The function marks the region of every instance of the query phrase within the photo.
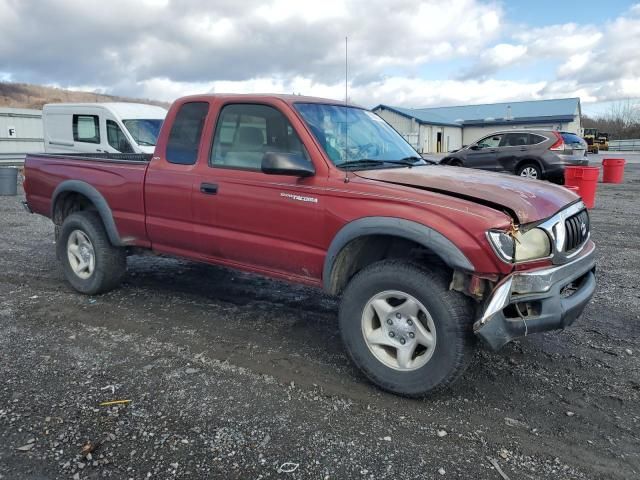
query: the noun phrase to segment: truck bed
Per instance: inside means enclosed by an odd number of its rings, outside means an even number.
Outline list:
[[[145,226],[144,181],[148,164],[151,156],[146,154],[28,154],[25,160],[25,190],[29,206],[35,212],[53,218],[52,199],[62,182],[84,182],[87,187],[98,191],[110,208],[120,237],[125,245],[146,247],[150,245],[147,239]]]

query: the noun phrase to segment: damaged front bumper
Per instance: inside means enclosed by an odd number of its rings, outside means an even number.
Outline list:
[[[474,331],[492,350],[497,350],[513,339],[535,333],[564,328],[573,323],[579,317],[595,291],[595,256],[593,243],[589,242],[584,248],[579,257],[564,265],[526,271],[515,272],[504,278],[493,291],[479,320],[474,323]]]

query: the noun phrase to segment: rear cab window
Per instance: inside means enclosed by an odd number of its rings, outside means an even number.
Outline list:
[[[170,131],[166,149],[166,160],[170,163],[186,165],[192,165],[196,163],[205,120],[209,109],[209,102],[190,102],[182,105],[177,113]]]

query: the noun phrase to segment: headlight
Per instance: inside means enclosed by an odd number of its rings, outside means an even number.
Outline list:
[[[551,250],[549,237],[542,229],[534,228],[524,233],[519,231],[513,236],[501,231],[489,231],[488,236],[495,250],[504,261],[511,262],[520,262],[549,256]]]
[[[515,236],[515,258],[516,262],[548,257],[550,253],[550,241],[548,236],[542,229],[534,228],[522,234],[520,231]]]

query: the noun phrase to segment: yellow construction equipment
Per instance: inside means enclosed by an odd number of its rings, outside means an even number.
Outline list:
[[[589,153],[597,153],[601,150],[605,151],[609,149],[609,134],[604,132],[600,132],[595,128],[585,128],[583,137],[587,144]]]

